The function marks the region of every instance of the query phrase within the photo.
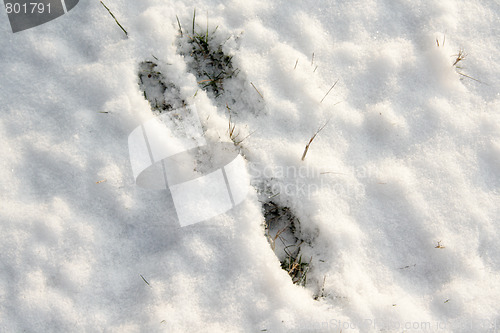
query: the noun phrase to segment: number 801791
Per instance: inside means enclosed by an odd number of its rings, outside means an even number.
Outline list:
[[[40,14],[49,13],[50,15],[51,9],[51,4],[49,3],[47,4],[35,2],[20,4],[15,2],[13,3],[6,3],[5,8],[8,15],[12,13],[17,14]]]

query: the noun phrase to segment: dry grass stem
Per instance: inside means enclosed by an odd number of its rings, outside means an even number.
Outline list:
[[[254,82],[250,82],[250,83],[252,86],[260,96],[263,100],[264,99],[263,95],[262,95],[258,89],[257,89],[253,83]]]
[[[320,103],[324,102],[323,101],[331,91],[336,85],[338,83],[339,79],[337,79],[337,80],[332,86],[321,100]]]
[[[319,128],[311,138],[306,146],[301,159],[303,162],[305,158],[309,148],[311,144],[317,135],[323,130],[330,120],[327,120],[324,125]]]

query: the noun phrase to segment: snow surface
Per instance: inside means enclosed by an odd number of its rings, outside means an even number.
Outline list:
[[[365,0],[343,1],[203,1],[115,0],[105,2],[130,35],[128,39],[98,1],[81,1],[71,12],[49,23],[13,35],[6,14],[2,14],[0,29],[1,78],[0,159],[0,332],[323,332],[498,332],[500,325],[500,62],[500,4],[496,1]],[[241,74],[225,82],[225,99],[233,101],[232,119],[242,137],[253,133],[240,144],[254,186],[245,202],[232,211],[202,223],[180,229],[173,213],[174,206],[166,193],[135,186],[126,139],[133,129],[154,116],[138,85],[139,63],[157,56],[159,65],[189,103],[196,106],[208,141],[231,142],[227,131],[229,115],[222,101],[200,90],[179,44],[176,14],[187,33],[196,7],[198,30],[218,28],[216,35],[229,40],[223,45]],[[262,198],[270,195],[300,220],[303,256],[312,258],[306,288],[293,285],[267,241],[263,226]],[[315,131],[329,119],[327,126],[319,133],[302,162],[303,149]],[[460,48],[468,54],[458,69],[452,65]],[[324,96],[338,78],[335,88]]]

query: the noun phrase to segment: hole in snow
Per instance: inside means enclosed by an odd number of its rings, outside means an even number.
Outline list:
[[[139,79],[139,84],[141,91],[143,91],[144,98],[149,101],[151,108],[154,113],[160,113],[173,110],[181,107],[185,105],[185,101],[180,96],[180,90],[173,82],[168,80],[166,76],[161,72],[158,64],[152,61],[144,61],[139,64],[139,71],[138,75]]]
[[[266,235],[271,247],[277,256],[281,263],[281,268],[285,270],[290,276],[294,284],[305,286],[310,264],[312,258],[303,257],[301,251],[301,245],[305,242],[300,236],[300,221],[288,207],[280,206],[277,202],[270,201],[264,203],[262,207],[265,219],[265,225]]]

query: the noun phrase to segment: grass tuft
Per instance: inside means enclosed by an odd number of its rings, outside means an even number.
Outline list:
[[[234,68],[232,62],[232,56],[224,54],[223,45],[227,40],[221,42],[216,33],[218,26],[212,31],[210,31],[207,13],[207,23],[205,29],[197,29],[196,20],[196,10],[193,11],[191,34],[184,34],[179,19],[178,24],[180,33],[179,40],[180,47],[187,44],[187,48],[181,47],[181,54],[185,56],[189,54],[190,64],[191,68],[197,78],[198,85],[207,92],[213,93],[215,97],[219,97],[224,91],[224,81],[237,75],[239,70]]]
[[[467,57],[467,55],[462,48],[461,50],[460,48],[457,55],[454,55],[456,58],[452,66],[454,66],[458,68],[460,68],[461,67],[457,66],[458,63],[463,60]]]
[[[227,103],[226,107],[229,113],[228,128],[228,133],[230,138],[233,142],[235,146],[239,145],[246,139],[251,135],[255,133],[255,131],[249,134],[240,140],[238,140],[238,139],[240,132],[235,132],[236,126],[232,119],[231,109]]]
[[[455,67],[457,73],[462,76],[470,79],[479,83],[485,84],[487,84],[462,72],[461,71],[463,68],[458,64],[461,64],[461,61],[465,60],[467,56],[467,55],[463,49],[461,48],[456,55],[452,56],[455,57],[454,64],[453,62],[452,67]],[[444,41],[443,39],[443,43],[444,45]]]
[[[443,35],[443,40],[441,46],[437,37],[436,40],[437,47],[441,47],[440,46],[444,47],[446,39],[446,35]]]

